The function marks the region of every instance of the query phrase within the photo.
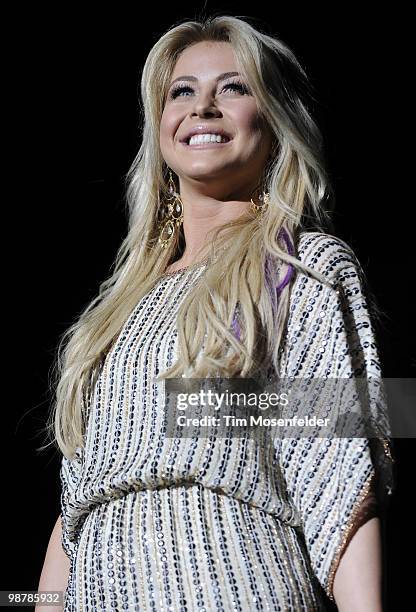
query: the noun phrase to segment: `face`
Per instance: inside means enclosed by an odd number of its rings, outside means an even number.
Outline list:
[[[238,73],[232,46],[225,42],[201,42],[185,49],[178,59],[170,80],[160,126],[160,144],[163,157],[167,164],[179,176],[181,185],[186,181],[214,181],[224,185],[228,191],[238,191],[241,186],[257,186],[271,149],[272,133],[258,111],[255,100],[243,75],[221,76],[225,73]],[[231,138],[228,142],[193,145],[181,142],[192,130],[202,125],[201,133],[224,132]]]

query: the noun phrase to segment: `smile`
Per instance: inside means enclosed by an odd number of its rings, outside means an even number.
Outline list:
[[[215,142],[205,142],[194,144],[189,144],[185,142],[181,143],[184,146],[190,149],[197,149],[212,148],[223,147],[229,145],[231,141],[223,142],[217,142],[213,141]]]
[[[196,134],[192,136],[187,139],[182,141],[182,144],[190,148],[194,148],[198,149],[215,147],[227,145],[232,139],[229,136],[224,134],[210,133],[206,133],[204,134]]]

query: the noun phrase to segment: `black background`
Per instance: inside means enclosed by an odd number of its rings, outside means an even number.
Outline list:
[[[385,317],[377,330],[384,377],[415,377],[412,286],[414,276],[410,262],[412,200],[403,194],[414,178],[398,134],[406,134],[410,100],[402,92],[403,82],[399,67],[401,39],[393,15],[380,12],[367,16],[350,4],[332,11],[298,7],[283,11],[279,4],[258,3],[254,6],[234,3],[157,7],[145,17],[135,5],[89,8],[25,9],[5,20],[4,31],[10,35],[6,58],[8,112],[3,113],[4,131],[11,134],[4,184],[4,213],[11,216],[4,226],[5,305],[11,309],[12,319],[5,318],[4,352],[10,371],[5,376],[3,411],[11,426],[7,433],[4,458],[3,523],[6,544],[1,589],[37,589],[49,535],[59,513],[59,457],[56,451],[37,453],[35,449],[45,440],[39,433],[49,409],[48,376],[58,338],[93,297],[107,273],[126,230],[124,177],[139,147],[139,75],[150,48],[172,23],[212,12],[252,17],[270,34],[279,36],[291,47],[306,70],[318,94],[317,119],[325,137],[331,173],[337,193],[336,230],[352,246],[364,267],[370,284]],[[397,490],[391,504],[387,529],[386,580],[387,610],[406,609],[410,599],[410,573],[403,557],[412,527],[409,486],[415,446],[413,440],[396,440]]]

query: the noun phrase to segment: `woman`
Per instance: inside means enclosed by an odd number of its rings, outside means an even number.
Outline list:
[[[246,378],[272,372],[281,380],[365,377],[380,379],[380,368],[359,262],[349,246],[323,228],[329,219],[323,204],[330,190],[323,159],[321,135],[307,108],[307,78],[292,52],[280,41],[260,32],[241,19],[217,16],[202,23],[188,21],[170,29],[153,47],[144,66],[141,89],[144,114],[143,141],[129,174],[129,232],[119,252],[113,275],[102,284],[99,294],[61,340],[55,408],[50,424],[62,454],[62,511],[51,538],[39,587],[65,589],[65,610],[324,610],[327,595],[342,610],[381,610],[380,518],[392,460],[384,428],[371,437],[271,437],[259,445],[254,438],[167,436],[162,412],[167,400],[161,383],[169,378]]]

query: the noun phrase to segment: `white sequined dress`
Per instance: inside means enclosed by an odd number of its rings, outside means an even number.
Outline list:
[[[174,362],[177,345],[175,318],[180,303],[206,268],[204,264],[164,275],[138,303],[106,357],[94,389],[83,448],[78,448],[76,461],[61,457],[61,487],[62,544],[72,563],[64,604],[66,612],[126,610],[136,611],[278,611],[325,610],[323,592],[332,598],[334,575],[346,535],[353,528],[361,502],[366,498],[375,471],[367,438],[320,440],[313,441],[284,439],[270,447],[245,445],[241,439],[217,439],[213,445],[206,439],[167,439],[164,433],[153,377]],[[366,299],[362,287],[357,261],[351,248],[335,236],[305,231],[300,235],[296,253],[303,262],[341,284],[356,325],[353,339],[343,317],[345,307],[335,290],[298,271],[291,287],[290,309],[281,364],[281,376],[316,377],[380,376],[380,366]]]

